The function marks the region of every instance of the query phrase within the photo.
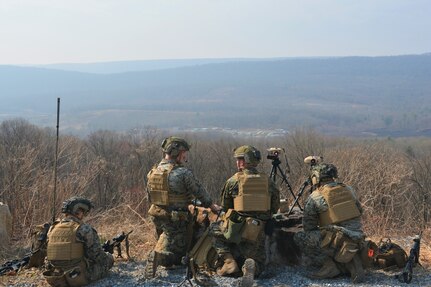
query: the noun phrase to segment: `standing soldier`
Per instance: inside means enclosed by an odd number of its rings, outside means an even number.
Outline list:
[[[254,278],[264,270],[266,258],[265,239],[265,233],[270,234],[268,220],[278,211],[280,204],[280,198],[279,191],[272,180],[266,174],[259,172],[256,168],[261,159],[260,151],[254,147],[249,145],[245,145],[239,147],[234,150],[238,172],[227,180],[223,188],[221,196],[222,208],[227,211],[221,231],[214,227],[214,235],[216,236],[215,245],[217,252],[222,260],[223,265],[217,270],[217,274],[222,276],[236,273],[239,271],[238,264],[242,265],[242,270],[243,276],[241,280],[241,286],[253,286]]]
[[[350,273],[353,283],[361,282],[364,278],[364,272],[359,253],[361,243],[364,239],[364,235],[362,229],[361,219],[362,209],[352,188],[342,183],[336,182],[337,174],[337,168],[332,164],[326,164],[322,163],[313,167],[311,173],[311,179],[315,189],[308,198],[304,209],[303,222],[304,231],[296,233],[294,238],[295,242],[300,248],[304,257],[322,268],[310,276],[314,278],[332,278],[342,273]]]
[[[80,197],[73,197],[63,203],[61,212],[65,214],[65,218],[54,223],[51,227],[48,233],[47,253],[48,265],[48,271],[43,273],[48,283],[52,286],[83,286],[107,276],[109,270],[113,265],[114,260],[111,254],[103,251],[97,231],[90,225],[83,222],[83,218],[88,214],[93,206],[90,200]]]
[[[147,176],[148,180],[147,188],[150,195],[151,205],[149,213],[156,228],[159,238],[154,250],[150,252],[144,274],[146,278],[151,278],[155,277],[157,266],[160,265],[167,267],[180,264],[182,257],[186,255],[188,245],[192,239],[192,235],[190,230],[192,217],[187,206],[193,203],[193,199],[198,199],[204,207],[210,207],[213,212],[218,212],[220,208],[212,202],[211,198],[190,170],[182,165],[187,162],[190,145],[182,138],[172,136],[165,139],[161,145],[164,157],[160,163],[151,169]]]

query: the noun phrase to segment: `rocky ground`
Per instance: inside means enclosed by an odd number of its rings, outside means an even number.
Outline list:
[[[279,287],[284,286],[386,286],[431,286],[431,271],[419,266],[415,267],[412,282],[409,284],[403,283],[396,279],[395,275],[402,271],[398,269],[389,271],[375,270],[368,270],[365,282],[354,285],[350,282],[350,278],[341,276],[334,279],[318,280],[309,279],[307,276],[307,271],[297,266],[281,266],[273,269],[273,277],[257,280],[254,286],[275,286]],[[156,278],[152,280],[145,280],[143,277],[143,270],[145,266],[145,261],[130,262],[124,261],[116,262],[108,277],[89,285],[90,287],[141,286],[153,287],[158,286],[179,286],[185,277],[185,268],[181,266],[170,270],[159,267]],[[48,286],[44,280],[42,275],[42,271],[34,268],[20,271],[17,275],[2,276],[0,279],[0,286],[34,287],[39,286]],[[208,278],[204,277],[206,286],[238,286],[239,279],[233,278],[220,277],[215,275]],[[181,286],[192,286],[187,281]],[[192,280],[193,285],[197,286],[194,280]]]

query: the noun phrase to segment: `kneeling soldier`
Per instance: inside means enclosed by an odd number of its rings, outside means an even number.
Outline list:
[[[152,204],[148,212],[155,226],[159,237],[156,246],[150,253],[148,257],[144,275],[147,280],[155,277],[158,266],[170,267],[181,264],[181,260],[186,254],[189,245],[192,239],[190,229],[193,223],[191,222],[192,216],[189,211],[189,206],[197,199],[202,202],[202,207],[208,207],[214,212],[218,212],[220,207],[214,204],[210,196],[191,171],[183,165],[188,161],[188,153],[191,145],[182,138],[172,136],[165,139],[162,143],[163,158],[160,163],[154,166],[148,173],[148,190]]]
[[[337,169],[333,164],[322,164],[314,165],[311,172],[311,179],[315,189],[309,197],[304,207],[303,224],[304,231],[296,233],[294,238],[295,242],[300,248],[304,256],[321,268],[320,270],[312,274],[311,277],[316,278],[331,278],[343,273],[350,273],[353,283],[357,283],[363,281],[364,277],[364,272],[359,252],[365,237],[362,230],[361,217],[362,209],[352,188],[344,184],[334,181],[337,177]]]
[[[254,277],[260,274],[264,269],[266,260],[265,239],[265,233],[269,233],[266,222],[278,211],[280,204],[280,198],[279,191],[272,180],[265,174],[258,171],[257,166],[261,159],[260,151],[252,146],[247,145],[238,147],[234,151],[238,172],[227,180],[222,191],[221,198],[223,209],[227,211],[225,217],[224,222],[220,229],[214,228],[213,233],[216,238],[214,246],[221,260],[222,266],[217,270],[217,274],[222,276],[232,274],[239,273],[239,269],[238,264],[242,265],[242,273],[241,286],[252,286],[254,281]]]

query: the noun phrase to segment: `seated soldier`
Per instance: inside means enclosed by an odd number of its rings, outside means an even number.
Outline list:
[[[314,166],[311,172],[311,179],[315,188],[305,204],[303,218],[303,225],[304,231],[296,233],[294,238],[295,242],[300,248],[304,257],[322,269],[310,275],[314,278],[331,278],[343,273],[350,273],[353,283],[361,282],[364,278],[364,273],[359,252],[360,246],[364,238],[361,222],[362,209],[352,188],[344,184],[336,182],[337,174],[337,169],[334,165],[322,163]]]
[[[51,227],[48,233],[47,254],[48,263],[47,270],[44,275],[48,283],[52,286],[82,286],[107,276],[109,270],[113,265],[114,260],[111,254],[103,251],[97,232],[90,225],[83,222],[83,218],[87,215],[93,206],[90,200],[80,197],[73,197],[63,203],[62,209],[65,218],[55,222]]]
[[[222,206],[226,212],[225,219],[220,228],[212,228],[212,232],[215,239],[213,244],[219,257],[221,258],[221,266],[217,270],[217,274],[222,276],[226,275],[239,273],[239,269],[238,264],[242,265],[242,270],[243,276],[241,280],[241,286],[252,286],[254,281],[254,277],[260,274],[264,269],[266,260],[265,243],[265,224],[279,208],[280,203],[279,192],[274,183],[266,174],[259,172],[256,168],[261,159],[260,152],[253,146],[245,145],[234,150],[238,172],[228,179],[224,186],[221,196]]]

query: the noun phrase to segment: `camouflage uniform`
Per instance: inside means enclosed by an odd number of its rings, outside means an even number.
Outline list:
[[[190,224],[191,216],[188,210],[188,204],[192,204],[192,200],[186,204],[169,204],[169,206],[162,206],[153,204],[149,213],[154,224],[160,236],[156,245],[155,250],[158,254],[158,264],[164,266],[177,265],[181,263],[181,258],[186,254],[188,242],[190,241],[188,229]],[[177,195],[183,195],[191,199],[195,198],[201,201],[203,207],[208,207],[212,205],[212,200],[208,194],[190,170],[172,160],[163,159],[156,167],[162,170],[172,169],[168,176],[168,181],[170,192]]]
[[[246,258],[250,258],[254,259],[257,265],[256,275],[257,274],[261,273],[264,269],[266,257],[265,248],[265,231],[260,233],[256,242],[252,242],[244,240],[237,244],[227,242],[220,229],[220,225],[212,225],[212,233],[215,239],[214,239],[213,244],[217,253],[221,257],[225,254],[230,252],[241,267]],[[264,212],[256,212],[239,213],[246,216],[256,218],[260,220],[266,221],[270,219],[272,214],[277,213],[280,205],[280,198],[279,191],[272,180],[268,176],[268,189],[271,197],[270,204],[270,211]],[[237,195],[238,197],[239,189],[237,177],[234,175],[226,181],[221,193],[221,205],[224,210],[233,209],[234,207],[234,199]],[[242,170],[246,174],[260,174],[255,167],[248,167]]]
[[[295,242],[299,247],[305,257],[315,266],[321,266],[327,255],[321,247],[321,242],[327,231],[340,231],[348,237],[354,240],[360,240],[364,238],[364,235],[362,230],[361,217],[358,217],[335,224],[324,226],[319,226],[319,214],[320,214],[328,210],[328,205],[321,193],[320,195],[319,189],[316,189],[308,198],[304,208],[303,221],[303,225],[304,231],[296,233],[294,238]],[[350,186],[344,186],[349,190],[350,190],[355,200],[355,204],[362,215],[362,209],[360,204],[356,197],[355,193]],[[335,187],[342,184],[341,183],[331,182],[322,187]]]
[[[88,224],[84,223],[73,215],[67,215],[67,217],[56,223],[73,222],[80,224],[79,228],[77,229],[76,236],[78,242],[82,242],[84,246],[84,257],[87,265],[86,274],[87,280],[91,282],[102,278],[108,275],[108,271],[113,265],[114,260],[111,254],[103,251],[97,231]],[[54,261],[49,261],[48,266],[51,266],[51,269],[59,268],[63,269],[68,269],[74,265],[73,262],[56,260]],[[51,228],[50,232],[57,227],[55,223]],[[49,240],[48,245],[49,247]]]

